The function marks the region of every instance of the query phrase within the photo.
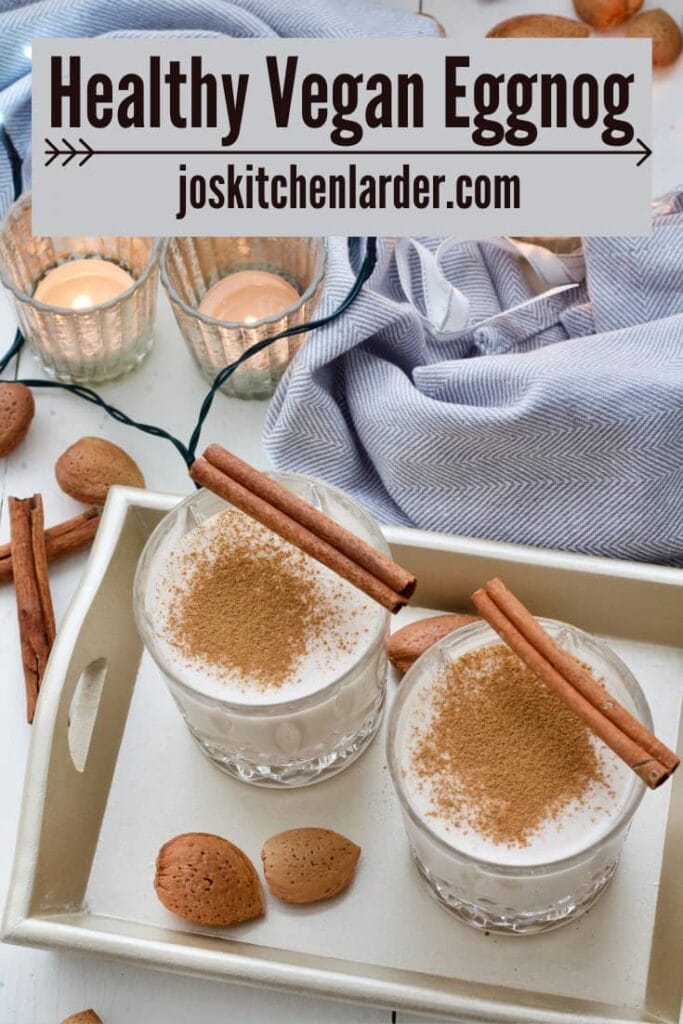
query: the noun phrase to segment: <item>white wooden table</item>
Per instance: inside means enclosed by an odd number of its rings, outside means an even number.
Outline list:
[[[63,954],[21,949],[5,945],[0,947],[0,1024],[56,1024],[69,1014],[92,1005],[108,1024],[256,1024],[376,1024],[390,1024],[391,1008],[382,1011],[169,975]],[[75,514],[80,508],[55,485],[53,468],[56,457],[72,442],[86,434],[101,435],[123,446],[139,462],[152,489],[179,492],[191,491],[183,463],[171,445],[148,437],[112,421],[102,411],[63,392],[41,391],[36,396],[36,417],[26,442],[6,460],[0,460],[0,539],[8,538],[6,495],[26,496],[38,491],[44,495],[48,525]],[[145,364],[134,374],[102,388],[102,394],[134,416],[166,426],[179,437],[188,436],[206,386],[182,342],[166,299],[161,298],[156,330],[156,347]],[[0,847],[0,890],[3,900],[9,874],[30,731],[24,720],[24,699],[13,592],[9,586],[0,588],[0,662],[3,693],[0,720],[0,800],[3,838]],[[673,70],[658,75],[655,85],[655,128],[653,136],[653,191],[657,195],[679,183],[683,159],[683,59]],[[493,23],[522,11],[551,11],[571,15],[571,0],[425,0],[425,8],[434,14],[461,46],[481,37]],[[266,467],[260,438],[267,404],[242,402],[218,396],[202,437],[224,443],[255,464]],[[57,619],[62,615],[82,569],[84,555],[54,566],[50,573]],[[4,296],[0,296],[0,352],[10,345],[14,323]],[[23,353],[18,367],[11,365],[4,377],[39,373],[29,353]],[[683,0],[665,0],[664,5],[680,22]],[[413,10],[415,0],[393,0],[393,5]],[[400,1014],[401,1021],[416,1020]]]

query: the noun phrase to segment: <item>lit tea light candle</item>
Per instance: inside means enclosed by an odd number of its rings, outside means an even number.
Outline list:
[[[199,305],[199,312],[217,320],[249,324],[282,313],[293,305],[297,303],[300,297],[298,292],[290,283],[280,276],[271,272],[256,270],[246,270],[230,274],[220,280],[207,291]]]
[[[33,298],[48,305],[76,310],[84,310],[112,300],[124,292],[134,284],[134,278],[121,266],[109,260],[98,258],[84,258],[69,261],[55,267],[47,272],[37,285]]]

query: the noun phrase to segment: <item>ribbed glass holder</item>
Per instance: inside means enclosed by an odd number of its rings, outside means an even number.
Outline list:
[[[237,359],[251,346],[290,327],[302,324],[313,318],[323,290],[326,262],[325,239],[300,237],[186,237],[176,237],[165,241],[161,259],[161,280],[167,291],[180,329],[194,357],[207,378],[212,381],[220,370]],[[264,270],[279,275],[293,285],[300,297],[296,303],[272,316],[249,323],[221,321],[201,313],[197,308],[207,291],[226,275],[245,270]],[[249,359],[233,373],[221,389],[225,394],[245,399],[263,399],[271,396],[285,370],[301,346],[306,335],[300,334],[279,341]]]
[[[26,193],[10,207],[0,227],[0,280],[10,294],[20,328],[30,349],[48,374],[62,382],[92,384],[119,377],[131,370],[148,354],[153,342],[153,326],[156,308],[159,242],[149,237],[44,237],[31,235],[31,195]],[[36,287],[48,271],[65,262],[88,257],[110,260],[127,270],[134,279],[134,284],[121,294],[106,302],[82,310],[48,305],[33,298]]]

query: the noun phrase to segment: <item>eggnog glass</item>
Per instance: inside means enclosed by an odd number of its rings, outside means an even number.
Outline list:
[[[161,259],[161,280],[167,291],[179,328],[201,370],[212,381],[219,371],[236,360],[255,344],[284,330],[313,319],[323,290],[326,261],[325,240],[321,238],[295,237],[177,237],[166,240]],[[299,298],[273,315],[244,322],[214,319],[197,308],[208,291],[222,279],[237,272],[249,270],[266,271],[281,277],[295,288]],[[226,394],[242,398],[260,399],[270,397],[287,367],[304,341],[305,334],[298,334],[275,342],[240,365],[220,389]]]
[[[44,237],[31,235],[31,195],[27,192],[11,206],[0,226],[0,281],[8,289],[20,328],[31,351],[49,375],[63,382],[93,384],[118,377],[134,368],[148,354],[153,342],[153,325],[156,307],[158,254],[161,242],[144,237]],[[34,298],[35,289],[48,272],[69,261],[96,257],[111,262],[129,273],[134,281],[126,290],[105,302],[83,308],[69,308],[45,303]]]
[[[220,769],[245,782],[268,786],[300,786],[323,780],[350,765],[368,747],[380,724],[384,702],[387,664],[386,641],[390,614],[374,602],[355,649],[345,664],[333,664],[321,686],[293,699],[278,699],[278,689],[259,690],[246,680],[238,699],[225,676],[225,689],[231,689],[231,699],[221,698],[221,678],[208,682],[201,672],[188,673],[169,648],[159,607],[159,582],[167,571],[167,559],[184,537],[232,506],[204,489],[181,502],[160,523],[147,542],[138,566],[134,591],[135,615],[143,642],[159,668],[190,731],[200,748]],[[272,474],[272,478],[321,510],[387,555],[389,550],[377,525],[358,505],[339,490],[312,479],[297,474]]]
[[[613,801],[602,815],[589,809],[563,821],[562,809],[555,820],[543,824],[542,838],[531,837],[527,848],[497,844],[447,823],[431,805],[411,768],[410,745],[429,705],[429,688],[445,667],[467,653],[501,641],[487,623],[479,622],[463,627],[429,649],[405,675],[389,719],[387,749],[390,772],[401,805],[407,837],[418,872],[433,898],[462,921],[477,928],[513,935],[531,934],[548,930],[575,919],[588,910],[604,890],[613,875],[630,823],[646,789],[640,778],[614,757]],[[592,668],[595,677],[603,679],[609,691],[651,731],[653,725],[647,701],[632,673],[605,643],[571,626],[551,620],[539,620],[559,644]],[[482,751],[482,766],[488,753]]]

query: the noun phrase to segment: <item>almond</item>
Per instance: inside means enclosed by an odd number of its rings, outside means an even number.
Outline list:
[[[216,835],[201,833],[187,833],[175,837],[162,846],[157,857],[154,884],[158,898],[171,913],[186,920],[206,925],[221,926],[233,925],[262,916],[265,910],[262,886],[253,864],[239,848],[227,840]]]
[[[266,841],[261,853],[266,881],[272,893],[281,900],[291,903],[306,904],[332,898],[346,888],[352,880],[361,850],[356,844],[336,832],[322,828],[308,827],[281,832]]]
[[[555,15],[537,14],[529,14],[512,17],[494,26],[487,34],[487,38],[585,38],[590,34],[588,29],[576,20]]]
[[[407,625],[391,635],[388,645],[388,656],[390,661],[398,671],[404,674],[425,651],[439,640],[463,626],[478,621],[478,617],[467,614],[454,613],[425,618]]]
[[[62,1024],[102,1024],[101,1019],[95,1011],[91,1009],[89,1009],[71,1015],[62,1022]]]
[[[626,34],[630,38],[652,38],[652,61],[655,66],[665,66],[674,62],[681,53],[682,45],[682,37],[680,27],[668,13],[661,8],[641,13],[628,25]]]
[[[124,450],[109,441],[96,437],[83,437],[64,452],[57,460],[55,470],[57,481],[62,490],[78,501],[88,505],[103,506],[110,486],[117,485],[144,488],[145,481],[142,473],[137,465]]]
[[[580,18],[595,28],[602,30],[610,29],[620,25],[627,20],[640,9],[644,0],[574,0],[574,7]]]
[[[4,382],[0,384],[0,457],[4,457],[12,451],[24,440],[34,415],[35,409],[33,395],[29,388],[22,384]]]

